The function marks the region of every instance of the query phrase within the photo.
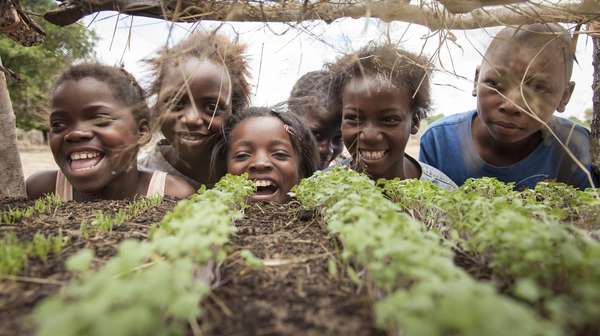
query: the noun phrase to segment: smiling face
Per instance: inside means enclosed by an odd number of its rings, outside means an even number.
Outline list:
[[[500,143],[517,143],[530,138],[543,128],[543,124],[531,115],[531,112],[542,121],[547,122],[555,111],[562,112],[568,102],[574,86],[567,76],[567,68],[560,45],[557,41],[546,43],[534,43],[537,47],[510,41],[511,36],[500,36],[489,49],[484,62],[476,74],[475,88],[478,104],[478,115],[492,138]]]
[[[395,87],[389,82],[370,77],[352,79],[344,87],[342,93],[342,102],[343,110],[341,131],[344,143],[352,155],[354,162],[373,178],[391,178],[403,176],[404,151],[410,135],[417,133],[418,127],[413,121],[408,91],[404,88]]]
[[[341,136],[341,119],[339,115],[331,112],[324,108],[321,107],[308,110],[303,118],[317,142],[320,162],[319,169],[323,169],[329,166],[330,162],[341,153],[343,148]]]
[[[263,201],[284,202],[290,197],[286,194],[300,181],[299,165],[300,159],[294,148],[289,136],[283,124],[277,117],[264,117],[252,117],[242,121],[234,127],[230,135],[230,143],[227,153],[227,164],[228,172],[235,175],[239,175],[243,173],[248,173],[251,180],[255,181],[258,191],[251,197],[251,201]]]
[[[137,123],[130,109],[114,97],[110,87],[105,83],[89,77],[77,81],[69,80],[65,81],[56,88],[51,103],[49,142],[55,161],[76,190],[84,192],[99,192],[118,176],[125,172],[135,168],[139,137],[149,130],[145,122]]]
[[[216,64],[211,61],[188,57],[166,68],[165,74],[158,95],[158,103],[157,107],[161,112],[162,132],[174,149],[183,157],[194,158],[207,153],[222,127],[224,118],[231,112],[231,84],[228,73],[224,67]]]

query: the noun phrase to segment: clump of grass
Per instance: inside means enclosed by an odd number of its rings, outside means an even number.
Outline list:
[[[35,201],[34,205],[26,208],[10,208],[0,213],[0,224],[14,224],[24,218],[30,217],[34,215],[45,214],[53,212],[63,203],[61,199],[57,195],[53,194],[48,194],[43,197]]]
[[[95,217],[91,222],[83,221],[80,225],[80,231],[85,240],[89,236],[90,230],[97,230],[105,232],[111,232],[114,226],[122,225],[124,223],[136,217],[144,211],[155,207],[161,204],[162,200],[162,196],[155,196],[151,197],[147,197],[139,198],[130,203],[125,209],[119,209],[118,211],[111,213],[109,212],[97,211]]]

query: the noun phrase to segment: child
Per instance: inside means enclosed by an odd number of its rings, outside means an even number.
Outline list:
[[[29,199],[35,199],[53,191],[64,200],[121,199],[131,199],[141,195],[165,195],[181,198],[189,196],[194,191],[185,181],[161,172],[145,172],[137,170],[136,159],[139,146],[149,139],[149,112],[143,91],[132,76],[123,69],[96,64],[83,64],[70,67],[58,79],[52,91],[49,140],[51,151],[60,170],[42,172],[29,177],[26,186]]]
[[[275,202],[281,203],[289,199],[288,193],[301,179],[312,175],[318,164],[318,157],[316,143],[309,130],[296,115],[289,113],[278,113],[269,108],[255,107],[236,115],[229,119],[225,128],[226,135],[220,144],[216,146],[213,155],[213,162],[220,160],[226,160],[228,173],[239,175],[243,173],[248,173],[250,179],[255,181],[257,190],[250,200],[254,201]]]
[[[342,110],[342,121],[341,130],[344,143],[352,155],[352,166],[365,172],[373,179],[413,178],[430,181],[443,188],[454,188],[455,184],[440,171],[416,160],[404,152],[410,135],[417,133],[420,121],[424,117],[430,106],[428,67],[426,59],[388,44],[380,46],[372,44],[353,54],[346,55],[330,66],[336,77],[336,86],[334,93],[341,102]]]
[[[337,107],[333,106],[330,97],[330,92],[333,83],[332,74],[328,71],[312,71],[302,76],[295,84],[292,90],[288,103],[289,110],[303,119],[305,123],[310,129],[317,142],[320,159],[319,169],[325,169],[342,151],[343,147],[340,128],[341,120],[341,113]]]
[[[469,178],[491,176],[505,182],[514,182],[517,189],[532,188],[541,180],[554,180],[567,183],[579,188],[592,187],[590,178],[591,162],[589,151],[589,131],[565,119],[553,116],[554,111],[563,112],[576,83],[570,81],[574,57],[570,38],[566,30],[557,24],[534,24],[513,28],[504,28],[492,41],[486,52],[481,65],[476,71],[473,95],[477,97],[477,110],[447,117],[431,125],[421,139],[420,159],[441,170],[459,185]],[[554,136],[567,145],[574,157],[570,156]],[[583,166],[579,166],[574,159],[580,161]]]
[[[215,171],[216,176],[210,176],[210,154],[214,145],[221,137],[223,121],[230,115],[248,106],[250,87],[247,81],[247,65],[243,54],[245,47],[219,35],[204,33],[195,33],[172,48],[163,51],[159,57],[150,61],[153,66],[156,78],[151,91],[158,97],[153,111],[159,116],[158,120],[164,137],[148,154],[140,157],[139,165],[147,169],[164,171],[184,178],[196,188],[203,184],[210,185],[224,174],[224,166]]]

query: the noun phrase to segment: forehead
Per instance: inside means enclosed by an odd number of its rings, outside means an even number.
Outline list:
[[[229,75],[225,67],[207,59],[202,60],[191,57],[173,60],[166,66],[162,84],[160,89],[160,93],[172,92],[180,89],[182,84],[188,83],[192,92],[203,93],[207,91],[212,92],[221,92],[221,95],[229,95],[231,85]]]
[[[482,67],[482,71],[488,70],[503,72],[521,77],[526,73],[532,75],[545,75],[551,78],[565,77],[567,68],[565,63],[564,54],[565,50],[561,48],[559,42],[546,39],[549,43],[540,43],[540,41],[536,41],[530,45],[512,40],[509,36],[497,40],[490,45],[483,62]]]
[[[326,108],[326,106],[320,105],[312,105],[307,107],[305,112],[303,116],[302,116],[306,123],[312,127],[325,128],[339,128],[341,119],[341,113],[337,113]]]
[[[96,102],[101,102],[121,105],[122,103],[114,94],[109,84],[91,77],[85,77],[78,80],[67,80],[61,83],[55,90],[50,103],[55,107],[69,105],[87,105]]]
[[[250,142],[256,145],[268,145],[274,142],[278,142],[292,146],[291,140],[283,124],[277,117],[265,116],[263,117],[252,117],[244,120],[234,127],[231,133],[231,143],[234,144],[241,142]]]
[[[388,80],[371,76],[361,78],[353,78],[344,86],[342,94],[342,102],[344,106],[350,105],[354,105],[366,110],[383,110],[393,108],[410,111],[410,106],[411,98],[407,89],[402,86],[398,87]]]

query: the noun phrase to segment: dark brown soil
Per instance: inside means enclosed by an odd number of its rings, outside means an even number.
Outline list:
[[[33,308],[41,299],[58,291],[72,276],[64,267],[65,260],[82,248],[89,248],[94,249],[96,257],[94,263],[96,267],[102,264],[109,258],[115,254],[118,243],[126,239],[146,239],[150,225],[158,222],[174,205],[176,201],[165,199],[160,206],[146,211],[132,221],[114,227],[112,232],[102,232],[96,231],[90,232],[88,238],[84,239],[79,229],[82,221],[91,221],[97,211],[115,211],[126,207],[127,201],[69,202],[59,207],[54,213],[46,215],[35,215],[29,218],[25,218],[13,225],[0,225],[0,238],[14,231],[19,240],[27,242],[31,240],[35,233],[39,232],[47,236],[61,234],[68,239],[60,255],[50,254],[46,262],[36,258],[29,258],[25,269],[14,278],[0,278],[0,335],[32,335],[31,322],[27,319]],[[31,206],[33,202],[19,200],[1,199],[0,209]]]
[[[229,249],[229,256],[220,267],[220,281],[204,304],[205,314],[199,325],[204,335],[371,335],[381,333],[373,328],[372,303],[364,288],[360,288],[343,273],[344,267],[340,262],[338,242],[328,234],[320,217],[310,213],[303,212],[295,202],[287,205],[255,205],[246,210],[246,218],[236,223],[239,232],[232,237]],[[239,253],[244,249],[250,250],[256,257],[263,259],[265,266],[255,271],[245,263]],[[328,263],[336,264],[337,274],[330,274]]]

